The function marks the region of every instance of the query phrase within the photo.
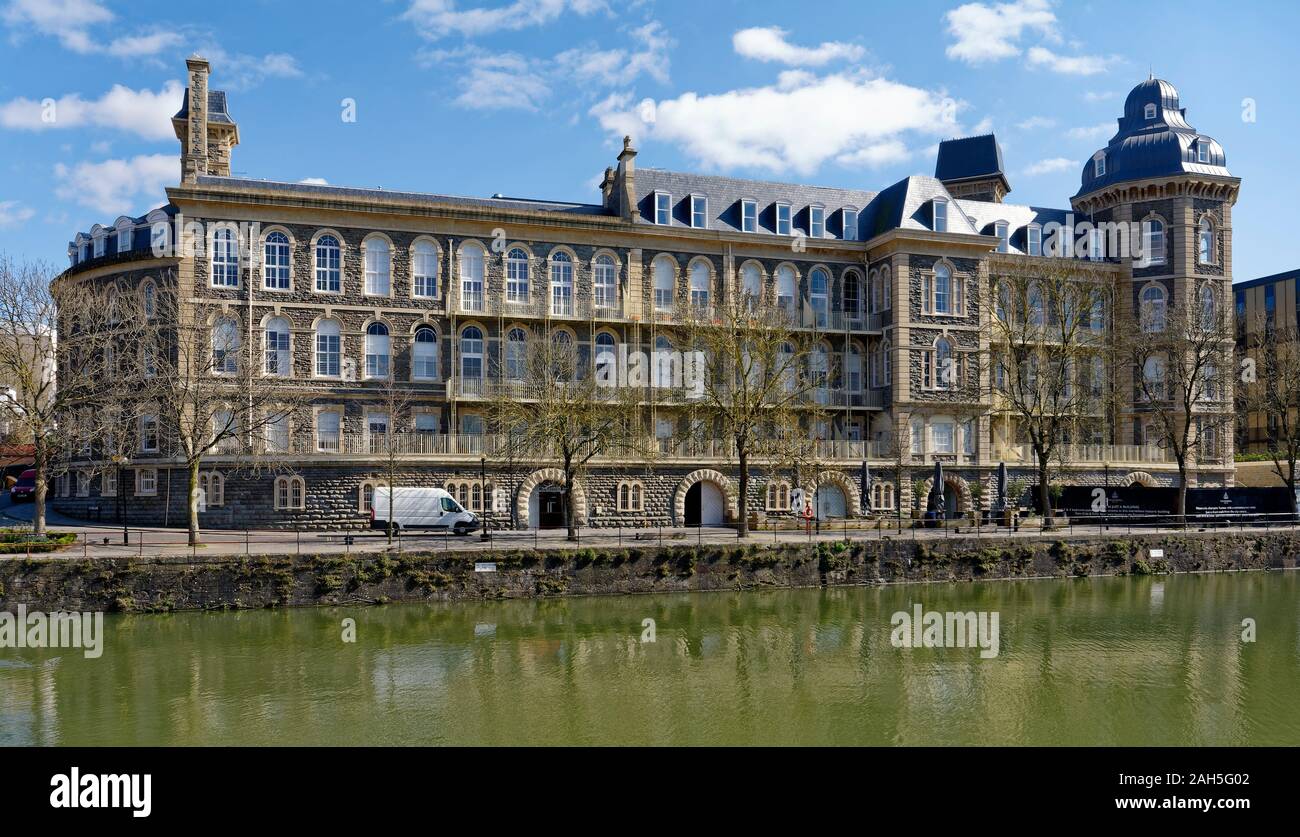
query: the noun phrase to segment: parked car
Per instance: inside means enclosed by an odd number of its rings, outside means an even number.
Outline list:
[[[476,515],[466,510],[446,491],[440,488],[397,487],[392,493],[392,519],[395,530],[418,528],[450,530],[459,536],[477,530],[482,524]],[[373,494],[371,513],[371,528],[386,530],[389,522],[389,509],[390,489],[386,487],[375,487]]]
[[[34,500],[36,481],[36,472],[33,468],[23,471],[16,482],[10,489],[11,502],[29,501]]]

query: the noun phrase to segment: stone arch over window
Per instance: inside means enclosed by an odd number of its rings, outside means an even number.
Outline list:
[[[660,254],[651,261],[652,287],[652,304],[654,310],[668,312],[673,310],[676,302],[678,281],[679,265],[673,257],[667,254]]]
[[[438,331],[435,325],[427,321],[417,321],[411,328],[411,366],[410,373],[412,380],[422,380],[426,381],[438,379],[440,346]]]
[[[638,480],[623,480],[618,483],[616,491],[616,504],[618,512],[644,512],[644,484]]]
[[[1164,217],[1155,212],[1150,212],[1142,219],[1140,228],[1142,237],[1143,254],[1150,264],[1165,264],[1167,260],[1168,234],[1168,222]]]
[[[151,277],[146,277],[142,282],[140,286],[140,293],[142,312],[146,320],[152,320],[157,314],[158,289],[156,281]]]
[[[423,234],[413,240],[408,251],[411,283],[410,292],[413,298],[440,298],[440,286],[442,250],[435,238]]]
[[[1197,243],[1198,263],[1208,265],[1217,263],[1217,246],[1216,223],[1209,213],[1204,213],[1197,224]]]
[[[486,270],[487,248],[476,239],[466,239],[460,243],[457,252],[457,289],[460,309],[464,311],[484,311],[484,295],[487,281]]]
[[[618,258],[611,251],[601,250],[594,255],[590,265],[592,280],[593,305],[599,309],[612,309],[618,306],[620,295],[620,267]]]
[[[789,511],[791,507],[791,487],[788,481],[781,479],[772,479],[767,482],[765,488],[765,510],[769,512],[780,512]]]
[[[240,252],[240,233],[238,227],[229,222],[218,222],[213,224],[208,233],[208,245],[210,286],[218,288],[236,288],[240,286],[241,263]]]
[[[260,328],[263,344],[263,375],[287,377],[292,375],[293,359],[293,336],[292,323],[285,315],[272,312],[265,315],[260,324]]]
[[[563,246],[552,247],[547,259],[548,269],[547,284],[551,315],[570,316],[575,313],[575,298],[578,281],[577,270],[578,260],[570,248]]]
[[[301,476],[281,476],[275,480],[273,489],[274,495],[273,500],[275,509],[289,511],[305,509],[305,482]]]
[[[280,225],[270,225],[262,229],[261,248],[261,287],[265,290],[288,291],[293,289],[293,271],[294,257],[297,246],[296,238],[289,229]]]
[[[820,472],[813,480],[813,490],[822,485],[832,485],[837,487],[843,492],[847,506],[846,512],[848,517],[856,516],[861,506],[861,493],[857,481],[840,471],[828,470]]]
[[[684,477],[675,491],[673,505],[673,519],[679,526],[685,519],[685,506],[687,493],[691,487],[697,483],[706,481],[711,483],[721,490],[724,500],[724,518],[734,520],[737,507],[737,491],[731,480],[721,472],[711,469],[699,469]]]
[[[1144,487],[1157,487],[1158,483],[1154,476],[1147,472],[1137,471],[1128,473],[1124,478],[1127,486],[1131,487],[1135,486]]]
[[[549,483],[559,486],[564,486],[564,472],[557,468],[545,468],[532,472],[520,485],[515,500],[517,518],[525,528],[529,517],[529,499],[534,489],[543,484]],[[575,524],[587,519],[587,503],[584,489],[580,480],[575,479],[573,483],[572,507]]]
[[[392,257],[395,248],[391,239],[382,232],[373,232],[366,235],[361,244],[361,252],[363,267],[363,291],[366,295],[377,296],[391,296],[392,286]]]
[[[1147,332],[1159,332],[1165,330],[1168,299],[1167,289],[1160,283],[1150,282],[1141,289],[1139,296],[1139,321],[1143,330]]]
[[[748,296],[756,302],[761,302],[765,297],[764,289],[767,284],[766,272],[758,261],[751,259],[743,262],[740,266],[738,272],[738,289],[741,294]]]
[[[872,511],[878,512],[896,510],[895,484],[881,480],[874,480],[870,489],[871,493],[871,503]]]
[[[777,266],[774,272],[774,295],[777,305],[793,310],[800,294],[801,275],[795,264],[784,262]]]
[[[970,488],[968,482],[957,474],[949,473],[944,475],[944,491],[946,495],[950,491],[955,492],[957,499],[956,509],[958,513],[967,513],[970,509]],[[923,508],[934,482],[933,476],[925,479],[920,500]]]
[[[310,244],[312,256],[313,282],[313,292],[340,294],[343,290],[345,257],[347,252],[345,240],[336,230],[326,228],[317,231],[313,236]]]
[[[881,310],[892,310],[892,291],[891,272],[890,268],[887,264],[880,267]]]
[[[864,297],[867,287],[861,271],[856,268],[848,268],[842,272],[840,282],[840,296],[842,309],[849,320],[859,320],[867,308]]]

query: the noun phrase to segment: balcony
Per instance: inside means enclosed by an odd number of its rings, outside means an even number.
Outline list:
[[[1063,447],[1056,459],[1062,459],[1069,464],[1173,464],[1173,458],[1167,450],[1154,445],[1069,445]],[[994,445],[994,459],[1001,462],[1034,464],[1037,460],[1031,445]]]

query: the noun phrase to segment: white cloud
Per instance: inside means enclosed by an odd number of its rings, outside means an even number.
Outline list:
[[[97,41],[91,31],[94,27],[112,22],[116,17],[105,5],[95,0],[10,0],[0,16],[8,26],[21,30],[30,29],[40,34],[55,37],[65,49],[81,54],[103,53],[116,57],[148,57],[180,45],[183,40],[178,33],[162,30],[120,36],[105,42]]]
[[[985,116],[973,128],[971,134],[978,135],[992,133],[994,124],[992,117]]]
[[[1115,98],[1117,94],[1112,91],[1097,92],[1089,91],[1083,94],[1084,101],[1091,103],[1095,103],[1110,100]]]
[[[499,55],[481,55],[472,60],[468,73],[460,79],[461,93],[453,102],[460,107],[483,110],[506,109],[519,109],[535,111],[550,94],[550,88],[534,70],[530,61],[519,55],[507,53]]]
[[[632,49],[619,48],[604,50],[591,47],[566,50],[555,57],[556,65],[580,82],[591,82],[609,86],[626,85],[643,73],[664,84],[668,84],[670,61],[668,52],[673,42],[660,23],[652,21],[631,31],[636,47]]]
[[[1071,139],[1082,140],[1094,140],[1103,138],[1115,132],[1116,128],[1114,120],[1095,125],[1078,127],[1072,128],[1066,131],[1066,136]]]
[[[167,81],[159,92],[142,89],[138,91],[118,84],[97,100],[85,100],[78,94],[68,94],[50,103],[20,97],[0,104],[0,127],[22,130],[74,129],[88,126],[110,128],[135,134],[147,140],[175,139],[171,119],[183,103],[183,90],[178,80]]]
[[[286,53],[268,53],[260,56],[241,53],[230,53],[216,45],[207,45],[200,51],[212,64],[215,84],[219,89],[242,90],[256,86],[269,78],[298,78],[304,75],[295,57]]]
[[[583,17],[608,8],[604,0],[516,0],[508,5],[491,8],[458,9],[454,0],[413,0],[402,18],[411,22],[422,36],[431,40],[436,40],[454,33],[470,38],[498,31],[516,31],[550,23],[569,10]]]
[[[723,169],[746,167],[809,174],[830,159],[860,163],[892,159],[901,155],[903,133],[953,134],[956,103],[930,91],[860,74],[833,74],[822,77],[799,71],[788,71],[774,85],[704,95],[689,92],[651,107],[633,106],[631,94],[613,94],[589,110],[606,130],[618,135],[628,134],[673,144],[705,166]]]
[[[1032,47],[1027,54],[1030,66],[1043,67],[1060,74],[1089,76],[1105,72],[1109,65],[1118,59],[1112,57],[1108,58],[1099,56],[1065,56],[1059,55],[1043,47]]]
[[[847,167],[864,166],[870,168],[874,168],[902,162],[910,158],[912,154],[901,140],[891,139],[861,148],[849,153],[838,156],[835,161]]]
[[[948,33],[957,40],[946,49],[947,57],[971,64],[976,64],[1008,58],[1021,54],[1017,42],[1026,31],[1036,32],[1043,37],[1053,41],[1060,40],[1056,28],[1056,18],[1047,0],[1017,0],[1008,3],[990,4],[977,2],[967,3],[947,12]]]
[[[749,28],[737,31],[733,36],[733,47],[736,53],[745,57],[766,62],[777,62],[792,66],[814,66],[819,67],[836,60],[859,61],[866,51],[858,45],[840,42],[824,42],[816,47],[803,47],[791,44],[786,38],[787,31],[774,26]]]
[[[1035,176],[1063,171],[1075,168],[1081,164],[1077,161],[1059,157],[1040,160],[1032,164],[1025,169],[1025,174]]]
[[[1022,130],[1031,130],[1044,129],[1053,127],[1057,124],[1055,119],[1042,116],[1036,115],[1028,118],[1018,123],[1016,127]]]
[[[165,199],[164,188],[179,182],[180,175],[179,158],[172,154],[138,155],[130,159],[111,159],[96,163],[82,161],[71,167],[60,163],[55,166],[54,173],[57,181],[56,194],[62,200],[73,201],[108,216],[137,213],[159,204]]]
[[[25,207],[17,201],[0,201],[0,228],[17,226],[24,223],[35,215],[35,210],[29,207]]]

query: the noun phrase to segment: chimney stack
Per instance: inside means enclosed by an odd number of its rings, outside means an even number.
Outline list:
[[[623,149],[618,156],[617,184],[620,216],[627,221],[635,221],[639,219],[640,215],[636,202],[635,181],[635,159],[637,152],[632,146],[630,136],[625,136]]]
[[[187,59],[188,82],[184,135],[180,137],[182,145],[182,183],[192,184],[197,182],[197,177],[208,174],[208,81],[210,73],[210,63],[196,54]]]

